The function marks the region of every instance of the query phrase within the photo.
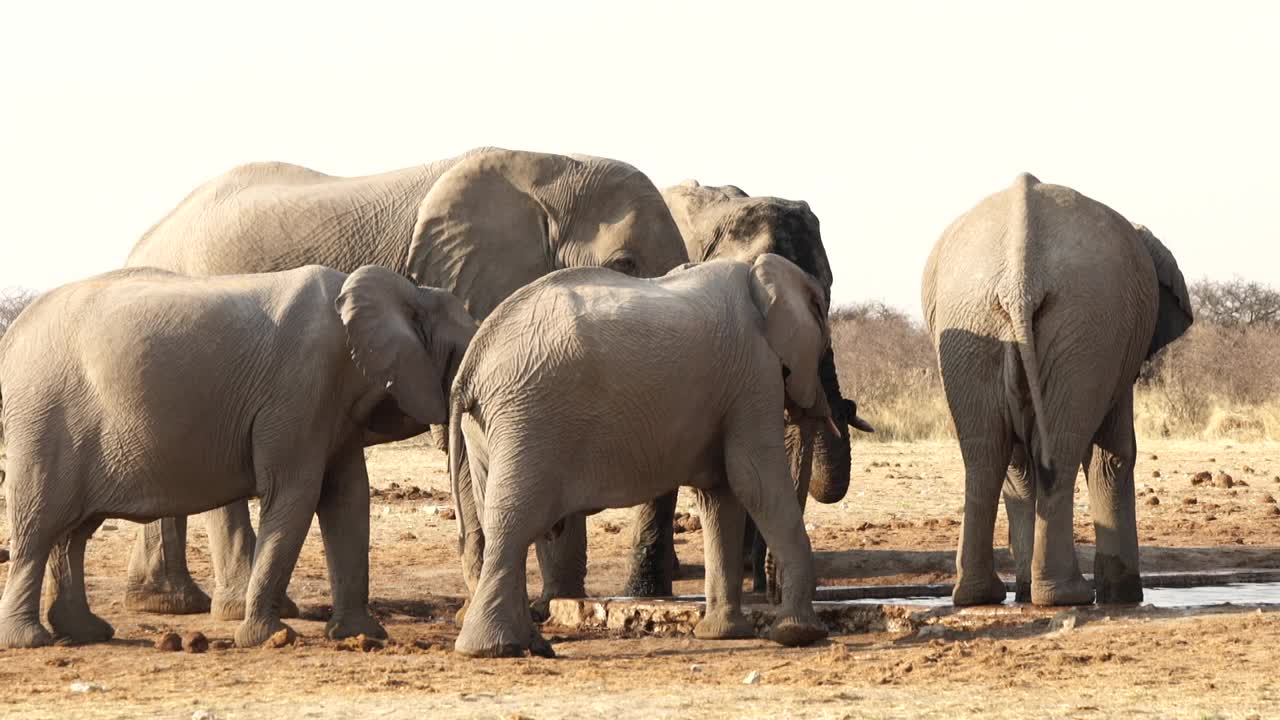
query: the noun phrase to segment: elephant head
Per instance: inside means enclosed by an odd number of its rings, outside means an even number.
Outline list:
[[[417,286],[391,270],[376,266],[362,266],[346,279],[334,305],[345,327],[351,356],[359,370],[381,392],[374,394],[366,423],[369,432],[379,436],[406,436],[425,429],[425,425],[447,423],[449,390],[477,325],[457,298],[443,290]]]
[[[615,160],[578,155],[570,156],[492,149],[462,158],[439,179],[421,201],[406,262],[407,273],[418,284],[444,288],[466,298],[470,315],[483,320],[508,294],[550,271],[572,267],[603,266],[637,277],[655,277],[688,260],[681,235],[658,190],[645,175],[631,166]]]
[[[789,260],[818,282],[824,309],[829,302],[833,277],[822,240],[818,219],[806,202],[769,197],[752,197],[736,186],[703,186],[693,179],[661,191],[683,236],[690,259],[700,262],[724,256],[750,263],[765,253],[773,253]],[[856,402],[842,397],[833,354],[829,346],[823,348],[817,364],[820,386],[837,432],[829,433],[811,419],[788,423],[787,432],[795,479],[817,502],[836,503],[846,495],[850,480],[850,439],[848,427],[872,433],[873,427],[858,416]]]
[[[822,289],[813,278],[785,259],[775,254],[765,253],[757,257],[752,265],[750,279],[751,298],[764,319],[764,338],[782,363],[787,406],[796,408],[807,417],[829,420],[832,413],[824,393],[820,392],[819,361],[823,352],[829,345],[829,329],[827,325],[827,307]]]
[[[1154,333],[1146,356],[1148,360],[1161,349],[1184,334],[1194,321],[1193,313],[1189,295],[1184,278],[1173,255],[1145,226],[1133,224],[1146,250],[1151,257],[1159,287],[1159,303]]]

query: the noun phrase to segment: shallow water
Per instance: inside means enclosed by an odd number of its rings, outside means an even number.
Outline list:
[[[1235,583],[1222,585],[1180,588],[1156,587],[1144,589],[1144,605],[1156,607],[1203,607],[1228,603],[1239,605],[1280,605],[1280,582],[1265,583]],[[926,597],[916,596],[885,599],[863,599],[843,601],[853,604],[907,604],[937,607],[950,606],[950,597]],[[1014,604],[1014,593],[1009,593],[1004,601],[1008,604]]]

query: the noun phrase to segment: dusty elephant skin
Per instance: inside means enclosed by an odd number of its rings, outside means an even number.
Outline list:
[[[1093,603],[1095,588],[1086,583],[1077,565],[1073,536],[1073,495],[1076,476],[1083,460],[1097,542],[1094,568],[1097,601],[1107,603],[1141,602],[1134,478],[1133,384],[1143,361],[1183,334],[1194,320],[1184,279],[1171,253],[1145,227],[1134,225],[1108,207],[1065,187],[1045,184],[1024,173],[1009,188],[988,197],[946,229],[927,261],[922,284],[922,306],[937,352],[944,389],[958,435],[965,468],[966,497],[953,600],[958,606],[1002,602],[1006,594],[993,566],[993,531],[1002,484],[1009,517],[1010,543],[1017,559],[1018,594],[1044,606]]]
[[[325,635],[387,637],[368,611],[369,489],[364,447],[415,435],[447,418],[448,388],[476,327],[459,300],[444,291],[417,287],[391,270],[369,265],[348,276],[329,268],[311,267],[271,274],[194,278],[151,268],[124,269],[52,290],[27,309],[0,341],[4,436],[7,444],[6,488],[13,555],[0,607],[0,648],[48,645],[56,636],[83,643],[109,640],[115,629],[89,609],[84,583],[86,542],[106,517],[139,520],[198,512],[252,496],[261,499],[261,533],[248,579],[245,617],[234,635],[237,645],[252,646],[288,629],[279,618],[279,603],[314,515],[319,517],[334,608]],[[48,564],[48,617],[52,635],[40,624],[40,594]]]
[[[460,298],[479,321],[514,290],[556,269],[602,265],[636,277],[656,277],[687,260],[681,237],[656,187],[634,167],[611,159],[483,148],[429,164],[367,177],[335,177],[287,163],[256,163],[235,168],[196,189],[137,242],[126,264],[152,266],[193,275],[273,272],[317,263],[348,273],[363,265],[377,265],[408,274],[418,284],[445,289]],[[210,610],[210,600],[191,577],[185,563],[185,518],[170,518],[150,524],[141,534],[131,556],[125,606],[144,612],[190,613]],[[255,540],[246,503],[236,502],[205,514],[214,571],[213,614],[222,620],[242,617]],[[582,594],[581,586],[557,588],[563,594]],[[292,602],[282,595],[282,608],[297,613]]]
[[[818,280],[829,303],[833,277],[821,237],[818,219],[806,203],[773,197],[751,197],[736,186],[704,186],[692,179],[662,190],[663,196],[682,234],[690,258],[701,262],[723,257],[750,263],[763,253],[774,253],[787,259]],[[801,415],[786,422],[786,445],[794,485],[802,510],[808,495],[823,503],[839,502],[848,490],[850,475],[850,442],[847,426],[869,431],[871,426],[857,417],[856,404],[842,397],[833,356],[828,349],[821,358],[820,371],[823,391],[840,435],[828,433],[824,423]],[[675,559],[671,524],[676,498],[670,494],[638,508],[634,523],[632,571],[624,593],[638,597],[671,595]],[[776,597],[776,578],[766,578],[766,548],[762,538],[748,519],[747,548],[752,557],[755,590]]]
[[[518,290],[482,324],[455,380],[450,423],[450,467],[471,598],[455,648],[464,655],[481,656],[551,652],[529,617],[524,563],[529,545],[569,515],[638,504],[687,483],[698,491],[705,545],[707,611],[694,632],[700,638],[750,638],[754,630],[741,611],[743,530],[749,512],[780,558],[782,605],[769,637],[785,645],[804,645],[827,634],[813,610],[814,560],[788,470],[783,437],[783,405],[822,421],[831,418],[817,368],[828,342],[826,293],[812,277],[778,255],[762,254],[753,264],[724,260],[685,266],[655,280],[635,279],[601,269],[560,271]]]

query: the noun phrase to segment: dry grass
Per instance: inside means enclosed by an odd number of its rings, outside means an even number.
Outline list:
[[[1139,437],[1154,438],[1253,441],[1280,439],[1280,329],[1270,325],[1230,326],[1201,321],[1145,368],[1135,391],[1135,424]],[[910,441],[952,439],[955,435],[936,368],[936,357],[925,328],[904,313],[876,303],[837,308],[832,314],[832,342],[844,392],[858,402],[860,411],[879,430],[868,441]]]

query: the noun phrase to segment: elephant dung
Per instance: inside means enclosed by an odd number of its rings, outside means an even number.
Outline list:
[[[188,634],[183,641],[183,646],[188,653],[199,654],[207,652],[210,645],[209,640],[202,632],[196,631]]]
[[[10,559],[10,551],[6,548],[0,548],[0,564],[7,563]]]
[[[155,648],[162,651],[171,652],[182,651],[182,639],[176,632],[166,632],[155,642]]]

